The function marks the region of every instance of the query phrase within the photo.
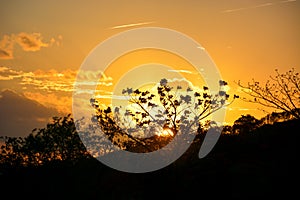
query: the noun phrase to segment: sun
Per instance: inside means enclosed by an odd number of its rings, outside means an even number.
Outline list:
[[[170,129],[168,128],[164,128],[162,132],[157,132],[156,135],[163,137],[165,137],[174,136],[174,132]]]

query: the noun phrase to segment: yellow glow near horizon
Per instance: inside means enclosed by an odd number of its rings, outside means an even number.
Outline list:
[[[114,92],[118,83],[123,76],[127,74],[135,68],[149,63],[158,64],[164,65],[175,71],[167,74],[174,73],[174,78],[176,73],[188,80],[194,85],[203,85],[204,83],[203,79],[192,65],[181,57],[170,52],[165,51],[156,49],[143,49],[130,52],[120,57],[114,61],[108,66],[104,72],[105,76],[112,77],[112,80],[113,85],[109,87],[99,84],[96,91],[104,91],[110,93]],[[142,82],[145,77],[151,78],[152,76],[153,79],[157,78],[157,74],[155,72],[151,72],[146,74],[140,74],[139,76],[135,76],[131,77],[132,80],[136,80],[138,82]],[[104,99],[99,99],[103,104],[110,105],[112,104],[111,99],[103,98]],[[99,92],[95,95],[101,96],[105,95],[104,93]],[[134,84],[128,87],[136,87]],[[127,88],[128,86],[123,85]],[[190,72],[192,73],[185,73]]]
[[[147,73],[130,74],[131,71],[133,71],[143,65],[151,63],[164,65],[171,68],[169,69],[174,71],[172,72],[166,72],[166,76],[172,74],[176,74],[181,76],[192,83],[195,86],[202,88],[203,85],[206,85],[204,80],[201,74],[187,61],[181,57],[170,52],[162,50],[154,49],[143,49],[139,50],[133,51],[122,56],[115,60],[108,66],[104,72],[105,76],[113,78],[111,79],[112,85],[108,86],[103,84],[98,84],[96,96],[104,98],[97,98],[102,105],[111,106],[113,105],[112,95],[122,95],[121,90],[129,87],[133,87],[133,89],[145,89],[145,87],[141,85],[126,85],[121,81],[126,74],[128,80],[133,80],[133,82],[143,82],[146,77],[153,77],[154,80],[157,75],[155,72],[151,72],[147,71]],[[241,112],[235,112],[229,109],[227,111],[225,122],[227,123],[231,123],[238,118]],[[239,108],[239,104],[243,105],[243,102],[237,102],[234,106]],[[229,93],[232,98],[234,91],[229,89]],[[150,85],[154,86],[156,84],[154,82]]]
[[[165,130],[164,128],[162,132],[157,132],[156,135],[158,136],[165,137],[174,136],[174,134],[172,130],[168,128],[165,128]]]

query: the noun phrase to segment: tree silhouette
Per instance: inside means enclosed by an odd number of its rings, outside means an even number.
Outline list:
[[[259,127],[262,123],[261,120],[257,119],[253,116],[249,114],[245,115],[242,115],[241,117],[234,121],[234,123],[232,127],[232,133],[234,134],[238,134],[250,132],[254,130]]]
[[[221,133],[224,135],[234,134],[233,131],[233,127],[229,125],[225,125],[223,128]]]
[[[276,75],[275,77],[270,76],[270,80],[269,80],[262,86],[258,81],[254,80],[246,85],[243,85],[239,80],[238,84],[243,90],[247,94],[252,98],[242,98],[246,101],[254,103],[257,103],[270,108],[274,108],[289,113],[295,117],[295,118],[300,119],[300,80],[299,73],[293,68],[285,73],[280,73],[275,69]]]
[[[75,125],[73,119],[68,115],[64,117],[53,117],[53,121],[47,124],[46,128],[38,129],[40,130],[34,129],[30,135],[24,138],[15,138],[11,137],[5,138],[5,145],[1,145],[0,156],[0,164],[8,166],[38,166],[55,162],[60,161],[68,162],[73,163],[78,161],[83,158],[86,158],[90,156],[86,150],[79,137],[76,131]]]
[[[233,102],[238,96],[234,95],[233,100],[227,104],[226,103],[230,96],[226,93],[226,89],[227,82],[223,81],[219,81],[219,92],[211,93],[208,87],[204,86],[201,90],[187,86],[184,88],[180,85],[174,87],[169,83],[167,79],[162,79],[158,85],[155,93],[148,90],[143,91],[139,89],[135,89],[131,88],[123,89],[122,93],[128,97],[129,107],[124,109],[120,106],[113,109],[110,107],[102,108],[98,99],[91,99],[90,101],[96,112],[92,119],[92,121],[97,123],[105,135],[116,145],[123,149],[136,152],[147,152],[156,150],[169,143],[170,140],[175,137],[178,133],[201,132],[193,129],[201,129],[201,122],[219,109]]]

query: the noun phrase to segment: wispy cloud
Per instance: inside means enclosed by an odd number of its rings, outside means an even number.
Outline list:
[[[31,72],[25,72],[21,70],[15,70],[9,67],[0,66],[0,81],[10,81],[14,80],[26,88],[44,91],[47,92],[73,92],[75,86],[76,92],[83,93],[91,93],[88,91],[91,85],[93,87],[100,86],[106,86],[108,87],[113,85],[113,78],[107,75],[101,71],[96,72],[89,71],[81,72],[77,77],[77,71],[75,70],[67,69],[59,72],[59,71],[52,69],[47,71],[41,70],[36,70]]]
[[[43,109],[52,110],[56,113],[71,113],[72,111],[73,97],[72,92],[76,92],[76,95],[84,97],[79,103],[79,107],[89,108],[90,106],[88,99],[95,95],[103,95],[104,98],[109,96],[114,99],[122,99],[122,97],[113,95],[110,90],[106,90],[107,86],[112,85],[113,78],[109,76],[102,71],[95,72],[89,71],[84,72],[79,75],[77,70],[68,69],[60,71],[52,69],[50,70],[45,70],[25,71],[5,66],[0,66],[0,84],[2,89],[11,85],[14,85],[14,89],[20,94],[22,94],[24,101],[37,102],[42,105]],[[41,122],[46,119],[37,115],[36,119],[29,119],[35,122]],[[6,94],[0,93],[0,101]],[[96,89],[96,91],[94,88],[99,85],[103,86]],[[49,116],[54,116],[54,113]],[[4,107],[8,105],[1,105]],[[31,114],[30,112],[26,111],[27,113]],[[23,102],[21,102],[22,106]]]
[[[259,8],[264,7],[273,6],[278,4],[287,3],[295,2],[297,0],[286,0],[282,1],[273,3],[268,2],[270,3],[265,3],[252,6],[247,7],[243,7],[232,9],[228,9],[221,12],[223,13],[230,13],[240,11],[251,9]]]
[[[31,76],[35,75],[31,72],[24,72],[20,70],[19,71],[17,70],[12,69],[8,67],[2,66],[0,66],[0,81],[3,80],[12,80],[17,78],[21,78]]]
[[[111,99],[120,100],[124,100],[129,101],[130,99],[130,97],[129,96],[119,95],[95,95],[94,98],[99,99]]]
[[[229,111],[249,111],[258,110],[258,108],[252,108],[238,107],[227,107],[225,108]]]
[[[85,87],[83,86],[95,86],[95,87],[100,85],[105,86],[111,86],[113,85],[112,80],[113,82],[113,78],[109,76],[107,76],[104,72],[100,70],[95,72],[94,71],[90,71],[86,70],[88,71],[80,71],[78,74],[76,82],[74,84],[75,87],[80,87],[81,89]]]
[[[49,41],[44,41],[42,36],[41,33],[30,33],[20,32],[22,33],[8,35],[4,35],[0,41],[0,59],[13,59],[13,53],[15,44],[19,45],[22,49],[24,51],[31,51],[33,52],[38,51],[42,48],[50,47],[54,45],[60,46],[62,43],[62,36],[58,34],[57,38],[52,37]]]
[[[53,91],[72,92],[73,90],[73,84],[75,79],[76,71],[72,70],[67,70],[60,72],[55,71],[57,70],[42,71],[44,70],[38,70],[30,73],[33,75],[29,76],[23,76],[20,83],[22,85],[33,87],[38,90]]]
[[[53,69],[45,71],[45,70],[26,71],[18,70],[8,67],[4,66],[0,66],[0,81],[5,81],[5,84],[13,83],[16,87],[19,86],[18,90],[22,92],[26,98],[37,101],[48,108],[54,108],[62,113],[70,113],[72,105],[72,95],[71,93],[75,91],[77,95],[87,95],[91,96],[95,94],[107,96],[112,96],[112,92],[108,90],[103,89],[90,89],[100,85],[106,87],[112,85],[113,78],[107,75],[101,71],[94,73],[92,71],[88,71],[81,73],[78,77],[76,70],[67,69],[62,71],[58,71]],[[120,98],[114,96],[112,98]]]
[[[202,50],[207,50],[205,48],[201,46],[198,46],[196,47]]]
[[[73,85],[76,75],[77,72],[75,70],[71,70],[69,69],[59,72],[53,69],[48,71],[41,70],[37,70],[32,72],[25,72],[21,70],[15,70],[11,68],[3,66],[1,66],[0,69],[0,81],[8,81],[13,80],[19,82],[20,85],[26,86],[30,87],[34,89],[49,91],[64,91],[69,92],[73,90]]]
[[[169,72],[182,73],[192,74],[194,72],[192,72],[188,70],[175,70],[171,69],[173,70],[168,70]]]
[[[49,44],[45,42],[42,41],[42,38],[40,33],[34,33],[30,34],[22,32],[23,33],[19,33],[16,38],[16,42],[21,46],[24,51],[37,51],[41,49],[43,47],[48,47]]]
[[[137,23],[125,24],[112,27],[108,28],[110,29],[113,29],[126,28],[130,27],[139,26],[151,24],[156,23],[153,21],[149,21],[151,22],[143,22]]]

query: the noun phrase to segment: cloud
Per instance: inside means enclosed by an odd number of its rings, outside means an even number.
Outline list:
[[[201,46],[198,46],[196,47],[202,50],[207,50],[205,48]]]
[[[72,92],[73,90],[73,85],[76,77],[77,71],[68,69],[63,71],[59,72],[53,69],[46,71],[42,70],[38,70],[31,72],[25,72],[21,70],[15,70],[11,68],[3,66],[0,66],[0,81],[7,80],[19,79],[19,84],[24,86],[25,87],[27,86],[35,89],[47,91],[51,91]]]
[[[84,73],[80,73],[78,79],[76,70],[67,69],[62,71],[58,71],[53,69],[47,71],[43,70],[38,70],[26,72],[21,70],[16,70],[9,67],[4,66],[0,66],[0,81],[6,81],[7,88],[11,82],[16,86],[20,86],[18,91],[22,91],[27,99],[35,100],[45,107],[55,109],[62,113],[71,113],[72,99],[72,93],[78,95],[86,94],[91,96],[95,94],[112,95],[112,93],[104,89],[95,89],[97,85],[108,86],[112,86],[112,77],[108,76],[101,71],[94,73],[89,71]],[[89,81],[94,79],[99,81]],[[75,84],[75,79],[77,81]]]
[[[8,67],[2,66],[0,66],[0,81],[3,80],[12,80],[18,78],[24,77],[33,76],[33,73],[29,72],[26,72],[14,70]]]
[[[120,100],[124,100],[129,101],[130,99],[130,97],[129,96],[121,95],[95,95],[94,98],[99,99],[109,99]]]
[[[12,51],[8,51],[3,49],[0,49],[0,58],[3,59],[9,59],[13,58],[12,53]]]
[[[106,76],[104,72],[100,71],[101,77],[100,75],[100,80],[98,81],[103,82],[110,82],[114,79],[111,77]]]
[[[12,59],[13,57],[13,42],[11,41],[11,37],[7,35],[4,35],[2,39],[1,41],[0,39],[0,59]]]
[[[26,136],[35,128],[40,128],[44,127],[49,120],[54,116],[59,116],[59,113],[54,109],[48,108],[33,100],[28,99],[24,95],[20,95],[15,92],[11,90],[5,90],[0,93],[0,109],[1,113],[0,118],[0,136],[6,136],[21,137]]]
[[[23,33],[19,33],[16,38],[16,42],[21,46],[24,51],[38,51],[42,48],[40,47],[48,47],[49,44],[42,41],[42,38],[40,33],[34,33],[30,34],[22,32]]]
[[[56,40],[53,36],[48,42],[44,41],[42,36],[41,33],[28,33],[23,32],[16,34],[4,35],[2,39],[0,41],[0,59],[13,59],[13,52],[15,45],[16,44],[17,44],[21,47],[23,51],[30,51],[35,52],[41,50],[42,47],[47,48],[45,47],[50,47],[54,45],[61,46],[62,42],[62,36],[58,35]]]
[[[108,86],[112,86],[113,77],[107,76],[103,71],[99,71],[95,73],[91,71],[80,72],[77,77],[77,71],[69,69],[58,72],[57,70],[52,69],[47,71],[41,70],[37,70],[30,72],[25,72],[21,70],[15,70],[9,67],[0,66],[0,80],[4,81],[16,79],[19,79],[19,84],[25,87],[31,87],[35,89],[47,91],[52,92],[56,91],[67,92],[74,92],[74,85],[77,91],[78,88],[83,89],[88,89],[92,87],[96,87],[97,85]]]
[[[104,86],[109,87],[113,85],[113,78],[109,76],[107,76],[104,72],[99,70],[100,71],[95,72],[86,70],[88,71],[80,71],[77,76],[76,82],[74,83],[75,89],[76,94],[84,94],[82,93],[90,94],[92,90],[93,92],[97,86]]]
[[[188,70],[175,70],[171,69],[173,70],[167,70],[170,72],[183,73],[192,74],[194,73]]]
[[[53,93],[47,94],[42,94],[38,92],[24,92],[24,96],[29,99],[38,102],[44,106],[48,108],[56,109],[59,113],[63,113],[67,114],[71,113],[72,107],[72,97],[70,96],[59,96]]]
[[[61,72],[57,72],[57,71],[52,69],[48,71],[38,70],[31,72],[32,76],[22,76],[22,78],[20,82],[21,85],[34,87],[35,89],[47,91],[51,92],[51,91],[72,92],[73,90],[73,86],[75,78],[76,72],[77,71],[71,70],[66,70]]]
[[[99,80],[101,82],[109,82],[113,80],[112,77],[109,77],[105,75],[103,71],[100,70],[95,72],[96,71],[92,71],[86,70],[85,71],[81,70],[78,74],[77,76],[77,80],[84,82],[91,80]]]
[[[258,110],[258,108],[251,108],[237,107],[227,107],[225,108],[229,111],[251,111]]]
[[[110,29],[114,29],[125,28],[137,26],[145,25],[155,23],[154,21],[149,21],[151,22],[143,22],[137,23],[127,24],[115,26],[110,28]]]
[[[93,94],[100,95],[98,94],[105,95],[112,95],[113,93],[114,92],[98,89],[87,89],[85,90],[76,90],[76,94],[75,92],[76,95],[84,94],[95,95]]]
[[[38,70],[31,72],[25,72],[21,70],[15,70],[11,68],[2,66],[0,68],[0,81],[7,81],[8,85],[10,80],[15,86],[19,86],[19,91],[23,91],[26,98],[37,101],[44,106],[48,108],[52,108],[57,110],[62,113],[70,113],[71,111],[72,97],[71,92],[73,92],[74,88],[73,86],[77,71],[68,69],[63,71],[50,70],[46,71],[42,70]]]
[[[56,40],[53,36],[50,40],[50,44],[48,45],[52,46],[55,45],[59,47],[59,46],[63,46],[62,45],[63,36],[62,35],[58,35]]]

